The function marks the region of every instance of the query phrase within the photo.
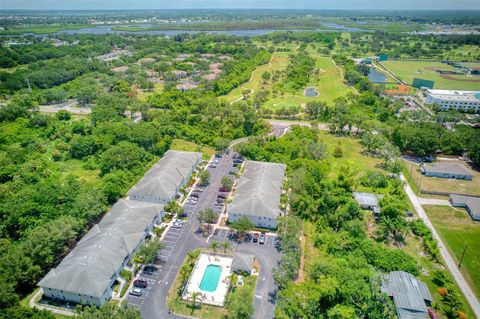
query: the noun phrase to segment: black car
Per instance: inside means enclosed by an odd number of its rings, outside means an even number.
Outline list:
[[[140,278],[136,280],[135,280],[133,284],[135,286],[133,287],[143,288],[147,288],[148,284],[148,281],[144,279]]]
[[[158,269],[154,266],[145,266],[143,270],[143,273],[146,274],[152,274],[156,272],[157,270]]]

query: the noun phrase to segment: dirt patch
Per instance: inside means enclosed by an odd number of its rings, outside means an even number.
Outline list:
[[[297,278],[295,282],[298,283],[300,283],[304,281],[305,279],[305,269],[304,271],[305,263],[305,255],[304,257],[305,251],[305,238],[302,233],[301,239],[300,237],[301,249],[301,253],[300,264]]]
[[[398,84],[393,87],[386,90],[385,89],[385,93],[392,95],[411,94],[413,90],[412,87],[405,85]]]
[[[450,76],[452,75],[446,74],[441,74],[440,76],[445,79],[451,80],[455,81],[466,82],[480,83],[480,79],[460,79]]]

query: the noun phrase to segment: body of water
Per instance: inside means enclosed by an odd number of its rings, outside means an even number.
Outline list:
[[[371,67],[368,76],[369,80],[373,83],[386,83],[387,81],[387,77],[384,73],[380,72],[375,68]]]

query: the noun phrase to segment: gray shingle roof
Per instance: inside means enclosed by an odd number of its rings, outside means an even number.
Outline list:
[[[451,194],[450,196],[451,200],[457,203],[462,203],[469,209],[469,213],[474,220],[480,220],[480,198],[478,197],[467,196]]]
[[[252,161],[246,161],[243,175],[240,178],[232,202],[228,207],[228,213],[239,213],[243,215],[273,218],[277,218],[280,213],[279,205],[281,193],[282,182],[285,172],[285,164],[272,163]]]
[[[149,225],[151,225],[156,216],[163,211],[164,205],[125,200],[119,200],[99,223],[92,227],[86,235],[79,241],[77,245],[62,261],[57,267],[53,269],[39,282],[39,286],[95,297],[100,297],[109,286],[116,271],[120,268],[126,257],[131,254],[143,238]]]
[[[179,188],[186,177],[189,176],[197,164],[201,162],[202,158],[202,154],[197,152],[191,152],[175,151],[169,150],[164,155],[144,176],[137,184],[132,187],[128,193],[131,199],[134,195],[159,198],[169,200],[175,196],[178,188]]]
[[[432,173],[447,174],[464,175],[473,176],[472,172],[465,165],[458,163],[440,162],[436,162],[438,163],[431,164],[427,164],[423,165],[424,170],[427,172]]]
[[[253,269],[253,265],[255,258],[255,256],[250,254],[239,253],[235,253],[233,257],[232,265],[231,267],[233,271],[237,270],[246,271],[250,271]]]
[[[358,204],[362,206],[367,206],[378,207],[379,205],[378,200],[378,196],[374,194],[370,193],[353,192],[354,197]]]
[[[412,274],[402,271],[395,271],[384,275],[381,288],[382,291],[393,298],[397,311],[399,319],[422,319],[426,318],[427,310],[426,301],[430,302],[432,301],[432,297],[425,283],[418,280]]]

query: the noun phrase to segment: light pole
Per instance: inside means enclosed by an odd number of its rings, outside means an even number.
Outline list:
[[[468,245],[466,244],[465,246],[461,257],[460,260],[458,267],[460,270],[461,266],[461,265],[463,261],[467,248]]]

